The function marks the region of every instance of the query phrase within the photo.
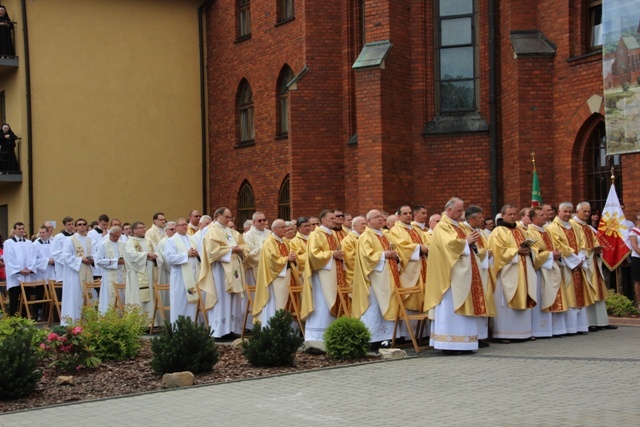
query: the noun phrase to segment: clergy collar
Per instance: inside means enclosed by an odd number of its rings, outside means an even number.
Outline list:
[[[528,226],[542,233],[545,232],[544,228],[542,227],[540,227],[532,223]]]
[[[303,239],[308,241],[309,235],[305,235],[299,232],[297,232],[297,236],[298,236]]]
[[[144,241],[145,239],[145,237],[139,237],[132,235],[128,237],[131,239],[137,240],[141,241]]]
[[[217,221],[216,220],[213,224],[220,228],[224,229],[228,228],[227,227],[223,225]]]
[[[383,234],[382,230],[377,230],[368,226],[367,225],[367,229],[371,230],[371,231],[379,236],[383,236]]]
[[[413,221],[412,224],[412,225],[414,224],[416,225],[423,230],[426,228],[426,224],[425,223],[421,223]]]
[[[588,224],[584,221],[583,221],[576,216],[575,217],[574,215],[572,219],[576,222],[582,225],[586,225]]]
[[[400,224],[400,226],[405,228],[409,230],[413,229],[411,224],[406,224],[401,221],[397,220],[395,224]]]
[[[195,226],[190,223],[189,222],[188,227],[191,229],[197,231],[199,230],[199,227],[197,226]]]
[[[352,233],[354,236],[359,237],[361,234],[356,231],[352,229],[351,228],[350,233]]]
[[[62,233],[63,235],[68,237],[73,235],[75,233],[73,232],[68,232],[65,230],[63,230]]]
[[[523,222],[521,221],[517,221],[516,224],[518,226],[520,226],[526,229],[528,226],[523,224]]]
[[[266,234],[267,232],[267,230],[266,229],[262,231],[258,230],[253,224],[250,231],[252,231],[256,233],[261,236]]]
[[[555,221],[556,219],[560,225],[561,224],[564,228],[569,229],[571,229],[571,226],[570,222],[561,220],[559,217],[556,217]]]
[[[281,243],[284,243],[284,240],[273,233],[272,232],[271,237],[272,237],[276,240]]]
[[[466,220],[463,222],[463,226],[464,225],[471,229],[475,231],[476,231],[478,230],[474,227],[472,227]]]
[[[320,225],[320,229],[324,231],[325,233],[330,235],[333,234],[333,230],[332,230],[327,227],[323,225]]]

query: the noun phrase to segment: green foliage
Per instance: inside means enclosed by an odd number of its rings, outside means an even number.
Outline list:
[[[180,316],[173,326],[169,321],[165,321],[165,326],[160,336],[152,340],[151,347],[153,355],[151,366],[154,371],[159,374],[188,371],[194,374],[211,371],[218,360],[218,349],[208,327],[193,322],[189,317]]]
[[[51,331],[40,345],[45,357],[49,362],[49,366],[60,372],[68,372],[83,368],[95,368],[101,363],[100,359],[95,356],[95,349],[89,343],[89,334],[85,332],[81,326],[68,325],[55,327]]]
[[[347,317],[340,317],[333,322],[325,331],[324,338],[327,354],[334,359],[346,359],[363,357],[369,349],[369,345],[371,338],[370,332],[364,324],[358,319]]]
[[[292,366],[296,352],[304,340],[291,326],[293,319],[290,313],[284,310],[278,310],[265,327],[262,327],[260,323],[255,324],[252,331],[252,337],[247,341],[243,342],[243,354],[252,366],[263,366],[267,367],[280,366]]]
[[[615,317],[626,317],[638,315],[638,309],[634,306],[632,301],[625,296],[617,293],[612,289],[608,291],[608,295],[605,301],[607,309],[607,313]]]
[[[106,313],[102,314],[93,308],[84,308],[82,323],[89,337],[89,343],[95,350],[95,355],[102,360],[124,360],[136,357],[141,347],[141,338],[149,324],[148,316],[139,306],[128,306],[122,315],[113,309],[109,309]]]
[[[27,396],[33,392],[42,376],[42,372],[36,368],[42,357],[37,346],[43,335],[31,320],[14,317],[4,316],[0,321],[0,399],[12,399]]]

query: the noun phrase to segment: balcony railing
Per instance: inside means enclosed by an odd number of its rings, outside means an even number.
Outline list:
[[[15,43],[15,27],[17,24],[16,22],[12,22],[13,26],[8,33],[9,37],[3,36],[4,31],[0,28],[0,69],[9,69],[18,67],[18,58],[16,54]],[[10,41],[5,39],[10,38]]]

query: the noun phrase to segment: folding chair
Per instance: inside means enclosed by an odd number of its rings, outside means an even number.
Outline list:
[[[94,290],[99,292],[101,285],[101,279],[97,279],[92,282],[85,282],[82,284],[84,297],[84,306],[97,306],[97,299],[94,303],[93,292]]]
[[[424,290],[419,286],[412,287],[400,288],[394,287],[393,292],[397,303],[399,307],[395,320],[393,333],[392,346],[395,346],[396,335],[400,321],[402,320],[406,325],[408,331],[416,353],[427,347],[420,348],[416,338],[422,336],[428,318],[428,314],[425,312],[419,312],[415,314],[408,314],[405,305],[405,301],[410,296],[415,294],[422,295]],[[412,319],[417,321],[417,322],[415,335],[412,329],[411,324]]]
[[[2,313],[6,313],[7,309],[5,300],[6,282],[0,282],[0,309]]]
[[[53,312],[53,308],[55,308],[57,312],[59,321],[61,318],[61,298],[58,297],[58,290],[62,296],[62,281],[48,280],[50,296],[52,300],[51,307],[52,307],[51,311]]]
[[[337,289],[339,301],[336,317],[346,316],[350,316],[351,312],[351,294],[354,288],[347,286],[341,287],[339,285]]]
[[[248,317],[251,312],[253,304],[253,297],[252,293],[255,293],[256,289],[256,286],[245,284],[245,292],[247,300],[245,311],[243,319],[243,326],[241,334],[241,338],[244,338],[246,327],[247,329],[247,323]]]
[[[203,292],[202,291],[198,291],[198,295],[197,308],[196,317],[195,321],[197,322],[198,317],[202,314],[203,322],[207,327],[209,327],[208,317],[206,311],[203,298],[202,297]]]
[[[31,314],[30,306],[39,305],[44,309],[46,306],[48,313],[47,327],[51,324],[51,320],[53,312],[50,308],[52,302],[46,280],[38,280],[40,281],[26,282],[20,282],[21,294],[21,306],[26,311],[28,319],[33,319],[37,316]],[[41,288],[42,292],[42,297],[40,298],[34,297],[33,301],[27,294],[27,289],[37,291]]]
[[[112,286],[115,292],[115,297],[113,302],[113,306],[114,310],[119,310],[123,314],[125,309],[124,299],[121,295],[121,292],[126,292],[126,283],[117,283],[113,282]]]
[[[301,294],[303,288],[301,284],[296,286],[289,286],[289,299],[286,307],[288,311],[292,314],[294,318],[297,322],[304,337],[304,323],[301,317],[301,309],[300,311],[301,303]]]
[[[155,303],[154,301],[154,305],[153,314],[151,318],[150,334],[154,334],[154,325],[157,313],[160,313],[162,320],[162,324],[164,324],[166,320],[166,316],[165,311],[170,311],[170,305],[164,305],[162,301],[162,292],[170,290],[170,284],[161,284],[155,283],[153,287]]]

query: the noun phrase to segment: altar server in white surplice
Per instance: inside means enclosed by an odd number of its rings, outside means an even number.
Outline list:
[[[56,281],[63,281],[64,265],[62,257],[62,249],[64,240],[74,234],[75,230],[74,219],[68,216],[62,219],[64,229],[53,238],[51,253],[55,263]]]
[[[201,269],[197,286],[205,295],[205,307],[214,338],[221,338],[233,333],[238,334],[242,333],[244,308],[243,302],[245,277],[242,261],[248,254],[248,250],[241,235],[227,226],[232,217],[231,211],[227,208],[223,207],[216,210],[214,216],[216,221],[210,225],[203,241],[203,250],[201,254]]]
[[[102,268],[102,280],[99,298],[99,311],[104,314],[109,308],[114,306],[116,291],[113,286],[113,283],[124,283],[124,244],[121,239],[121,231],[120,227],[114,226],[109,231],[108,237],[100,243],[96,252],[96,264]],[[121,299],[125,296],[121,294]]]
[[[36,280],[55,280],[56,277],[55,264],[52,254],[52,240],[50,234],[50,230],[45,224],[39,228],[39,237],[33,242],[34,255],[36,258]]]
[[[161,268],[161,259],[157,256],[155,246],[145,238],[146,226],[141,222],[133,222],[132,227],[133,234],[130,237],[125,245],[124,257],[126,272],[126,287],[125,300],[127,304],[132,304],[140,306],[148,315],[150,319],[153,314],[154,301],[153,286],[157,281],[158,277],[158,269]],[[157,317],[154,324],[159,325]]]
[[[177,233],[170,238],[167,242],[164,249],[164,256],[166,263],[171,267],[171,273],[169,281],[170,285],[170,319],[171,323],[175,323],[180,315],[185,316],[195,321],[197,316],[197,309],[198,293],[196,285],[200,271],[200,264],[198,250],[197,252],[195,239],[187,234],[188,224],[186,219],[181,218],[176,221],[175,225]]]
[[[25,233],[25,225],[21,222],[16,222],[13,228],[14,236],[4,242],[4,253],[3,257],[5,264],[7,289],[10,298],[9,309],[9,314],[12,316],[18,313],[18,301],[20,293],[20,288],[19,283],[23,281],[33,281],[36,268],[35,263],[36,259],[33,250],[33,243],[26,238]]]
[[[158,276],[158,283],[165,284],[169,284],[169,280],[171,271],[171,267],[166,261],[164,251],[168,240],[175,235],[176,231],[176,222],[174,221],[167,222],[164,230],[166,235],[160,240],[156,246],[157,248],[157,254],[162,260],[162,268],[159,268]]]
[[[90,266],[94,263],[92,252],[92,244],[91,240],[87,235],[87,220],[80,218],[75,221],[76,234],[64,240],[62,251],[62,257],[64,265],[63,284],[63,290],[61,310],[62,319],[61,324],[66,325],[69,319],[74,322],[81,318],[83,302],[83,295],[82,282],[93,282],[93,274]]]

